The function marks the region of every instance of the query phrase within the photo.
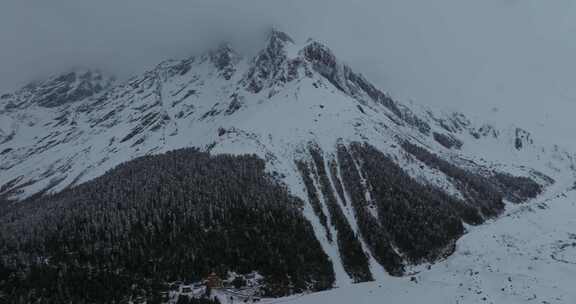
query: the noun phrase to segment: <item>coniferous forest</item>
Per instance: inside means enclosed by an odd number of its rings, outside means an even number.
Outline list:
[[[268,295],[280,295],[306,290],[319,290],[331,287],[334,280],[332,266],[315,237],[311,226],[301,214],[302,201],[289,195],[287,191],[264,172],[264,161],[254,156],[214,156],[191,149],[183,149],[161,155],[144,157],[123,164],[97,179],[59,193],[21,202],[0,218],[0,289],[8,303],[119,303],[139,297],[147,298],[153,303],[167,287],[165,283],[177,281],[190,282],[199,280],[212,271],[225,275],[228,270],[243,273],[257,271],[265,277]]]

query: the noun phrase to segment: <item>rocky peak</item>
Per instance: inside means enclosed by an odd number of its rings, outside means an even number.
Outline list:
[[[271,29],[268,35],[267,42],[267,47],[265,48],[272,50],[278,50],[283,49],[285,45],[290,44],[294,44],[294,40],[287,34],[284,32],[280,31],[276,29]]]
[[[306,59],[320,66],[328,68],[332,67],[333,69],[337,65],[337,61],[336,57],[333,53],[328,47],[321,43],[313,40],[309,40],[309,43],[303,48],[302,53]]]
[[[219,74],[228,81],[232,76],[236,70],[235,66],[238,62],[240,60],[240,56],[232,49],[228,43],[223,43],[217,48],[209,52],[209,56],[210,60],[221,73]]]
[[[368,98],[378,101],[385,98],[385,94],[381,92],[377,89],[361,75],[356,73],[348,66],[340,62],[331,50],[323,44],[317,41],[309,40],[307,45],[300,51],[301,56],[311,63],[314,70],[331,82],[337,88],[347,94],[357,99],[364,100]]]
[[[259,52],[253,60],[252,65],[243,81],[249,91],[256,93],[260,92],[264,87],[271,86],[279,82],[284,83],[288,80],[288,59],[286,46],[295,42],[285,33],[272,29],[268,35],[264,49]]]
[[[312,63],[313,68],[338,88],[344,92],[349,93],[345,77],[346,72],[350,72],[347,67],[339,64],[337,59],[333,52],[326,46],[316,41],[309,40],[309,42],[301,51],[301,55],[308,61]]]
[[[322,43],[310,39],[307,44],[300,52],[303,57],[312,64],[313,69],[319,73],[329,81],[337,88],[362,103],[368,102],[370,100],[376,103],[384,105],[388,109],[401,120],[425,134],[429,133],[430,127],[426,122],[419,118],[406,107],[401,105],[396,102],[385,93],[380,90],[370,82],[362,75],[353,71],[348,65],[341,63],[330,49]]]

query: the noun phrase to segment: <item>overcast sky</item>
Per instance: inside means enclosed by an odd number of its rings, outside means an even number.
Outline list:
[[[227,39],[246,42],[249,47],[259,29],[273,25],[289,33],[298,41],[313,37],[326,43],[337,55],[388,92],[402,100],[412,100],[421,104],[458,110],[490,119],[508,119],[537,130],[542,125],[558,132],[553,140],[572,144],[576,124],[571,121],[576,111],[576,0],[371,0],[357,1],[319,0],[269,1],[179,0],[109,0],[89,1],[67,0],[36,1],[26,0],[1,0],[0,5],[0,91],[11,90],[34,78],[68,69],[74,66],[92,66],[123,76],[141,72],[166,58],[179,58],[198,52],[216,41]]]

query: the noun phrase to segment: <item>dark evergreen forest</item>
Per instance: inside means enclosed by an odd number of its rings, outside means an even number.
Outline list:
[[[143,157],[123,164],[94,180],[59,193],[21,202],[0,217],[0,289],[3,299],[10,303],[125,303],[128,299],[145,298],[152,302],[159,301],[159,294],[167,288],[166,283],[176,281],[190,282],[199,280],[213,270],[223,275],[228,271],[243,273],[258,271],[265,277],[268,295],[282,295],[305,290],[319,290],[332,287],[334,279],[332,266],[314,235],[312,227],[302,216],[302,201],[289,195],[286,188],[280,185],[264,172],[264,161],[254,156],[214,156],[192,149],[183,149],[160,155]]]
[[[393,275],[401,275],[404,271],[404,264],[426,261],[432,261],[445,254],[464,231],[461,219],[455,209],[461,204],[437,188],[424,186],[406,174],[399,166],[383,153],[367,144],[354,143],[348,147],[340,144],[337,155],[344,187],[350,195],[351,204],[355,212],[361,234],[376,259]],[[375,213],[369,211],[369,205],[375,205],[376,209]],[[368,190],[371,201],[365,195]]]

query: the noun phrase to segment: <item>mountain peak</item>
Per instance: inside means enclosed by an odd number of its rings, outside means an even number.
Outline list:
[[[244,81],[247,85],[249,91],[256,93],[260,92],[264,87],[273,85],[275,83],[282,82],[286,82],[287,78],[287,67],[286,67],[288,59],[287,46],[295,44],[290,36],[285,33],[272,28],[268,34],[267,42],[264,48],[254,57],[252,65]]]
[[[291,42],[289,43],[294,43],[294,40],[286,33],[275,28],[271,28],[269,31],[267,40],[270,42],[281,42],[286,43]]]
[[[287,34],[281,31],[275,29],[271,29],[269,33],[267,38],[265,47],[263,51],[267,53],[268,56],[273,57],[279,57],[277,56],[285,57],[286,53],[286,46],[295,44],[293,39]]]

